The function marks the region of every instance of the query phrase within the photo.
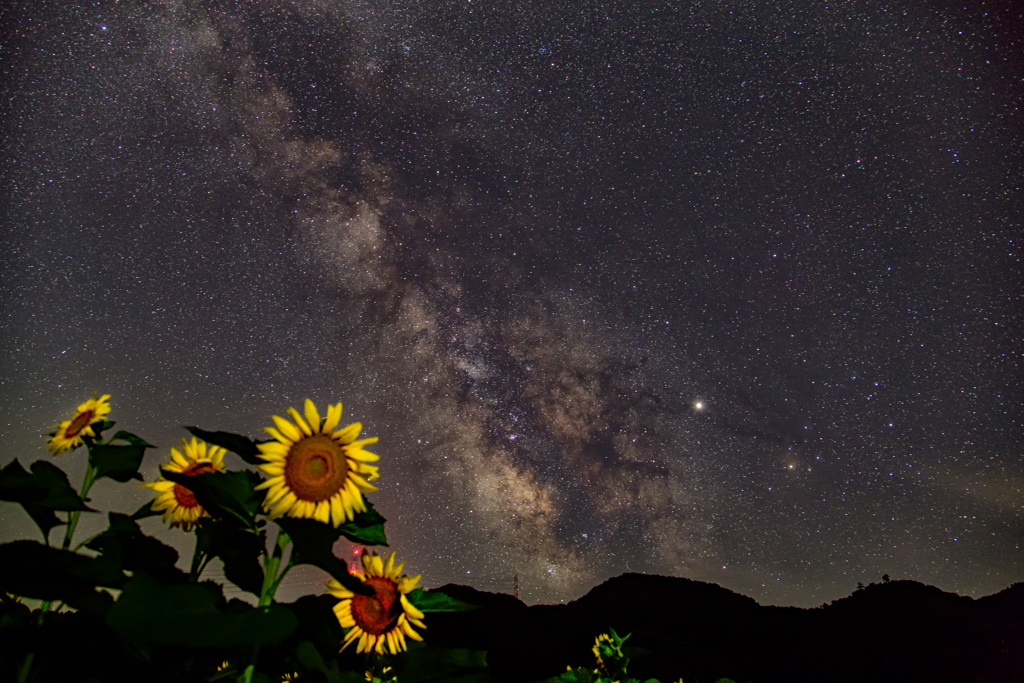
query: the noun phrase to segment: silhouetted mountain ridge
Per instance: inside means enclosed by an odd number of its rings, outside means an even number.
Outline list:
[[[814,609],[759,605],[755,600],[714,584],[680,578],[625,573],[605,582],[569,604],[527,606],[510,595],[487,593],[449,583],[442,591],[481,608],[471,612],[430,615],[429,634],[432,645],[489,650],[488,661],[494,675],[513,680],[537,680],[564,672],[567,665],[593,667],[593,637],[613,626],[620,635],[632,633],[627,645],[650,651],[631,662],[629,673],[636,678],[656,677],[663,681],[714,681],[721,677],[754,682],[894,681],[949,682],[959,681],[1024,682],[1024,582],[976,600],[913,581],[896,581],[868,586],[846,597]]]

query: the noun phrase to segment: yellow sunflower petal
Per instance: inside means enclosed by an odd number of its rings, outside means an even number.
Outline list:
[[[422,574],[413,577],[403,576],[399,581],[400,591],[406,594],[415,589],[416,585],[422,577]]]
[[[342,599],[350,598],[354,596],[353,592],[346,588],[339,582],[332,578],[326,585],[328,592],[333,596]],[[346,603],[339,603],[339,605],[343,605]]]
[[[298,500],[297,496],[288,489],[285,494],[273,507],[269,512],[269,515],[272,519],[280,516],[289,510]]]
[[[294,443],[300,440],[303,435],[302,431],[290,422],[279,416],[273,414],[272,418],[278,431],[282,436],[286,437],[289,442]]]
[[[364,491],[374,492],[379,490],[378,488],[372,485],[356,473],[350,471],[349,477],[358,487]]]
[[[419,610],[406,598],[405,594],[400,594],[400,601],[407,614],[412,618],[422,620],[425,615]]]
[[[317,502],[314,514],[314,518],[318,521],[320,521],[326,524],[330,522],[330,505],[329,501],[325,500]]]
[[[343,642],[343,646],[341,649],[343,650],[354,641],[363,633],[357,626],[352,628],[346,635],[345,639]]]
[[[284,444],[277,441],[272,441],[259,444],[257,446],[260,451],[262,456],[270,456],[284,458],[290,453],[290,446]],[[269,434],[270,428],[266,428]],[[277,436],[280,436],[279,431]]]
[[[260,490],[269,488],[273,487],[276,483],[280,483],[277,479],[284,480],[283,476],[278,476],[280,477],[275,477],[265,480],[261,483],[255,486],[253,490]]]
[[[321,432],[330,434],[334,431],[341,417],[342,411],[342,404],[339,402],[333,406],[329,405],[326,419]]]
[[[171,447],[171,458],[172,462],[182,468],[186,468],[190,466],[191,463],[176,449],[178,448]],[[184,439],[183,442],[184,445]]]
[[[400,622],[402,629],[407,636],[415,640],[422,642],[423,638],[415,631],[407,620],[400,620]]]
[[[274,439],[286,446],[287,449],[295,441],[290,439],[289,439],[279,430],[273,427],[264,427],[263,431],[270,435]]]
[[[304,411],[306,419],[311,429],[318,432],[320,428],[320,424],[321,418],[313,401],[307,398],[304,405]]]
[[[291,418],[305,436],[311,436],[313,431],[296,409],[290,407],[286,410]]]
[[[354,518],[355,512],[352,507],[351,496],[347,490],[344,490],[335,495],[340,499],[346,519],[350,520]]]
[[[336,494],[330,499],[331,522],[334,527],[340,526],[346,519],[345,510],[342,501],[342,497],[340,494]]]
[[[335,439],[347,444],[353,442],[361,431],[362,427],[360,421],[349,425],[335,432],[332,436]]]
[[[269,489],[265,499],[265,508],[268,508],[277,504],[289,491],[288,487],[283,484],[278,484],[280,485],[273,486]]]
[[[361,449],[354,449],[350,446],[345,449],[346,457],[361,462],[374,462],[380,459],[380,456]]]
[[[285,468],[283,463],[274,462],[256,466],[260,470],[269,476],[281,476],[284,474]]]

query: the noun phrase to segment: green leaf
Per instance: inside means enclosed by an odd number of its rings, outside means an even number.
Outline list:
[[[23,469],[18,460],[14,460],[0,471],[0,500],[22,503],[33,503],[53,510],[72,511],[92,511],[84,503],[76,491],[72,488],[64,471],[44,459],[34,462],[31,466],[31,475]]]
[[[198,536],[198,548],[207,555],[220,558],[223,562],[225,577],[240,588],[257,596],[261,593],[264,574],[259,559],[265,546],[265,532],[255,533],[247,529],[241,528],[232,523],[210,518],[201,518],[196,532]]]
[[[333,549],[334,544],[342,534],[341,529],[315,520],[296,518],[281,518],[275,521],[292,541],[291,564],[309,564],[324,570],[348,589],[359,594],[372,595],[372,590],[357,578],[348,573],[347,563],[335,556]]]
[[[152,500],[147,502],[131,515],[131,519],[134,521],[138,521],[150,517],[163,515],[163,511],[152,509],[153,502]]]
[[[447,648],[425,645],[421,643],[409,643],[408,651],[396,662],[398,669],[397,673],[399,681],[481,681],[492,680],[487,671],[486,652],[461,648]]]
[[[329,683],[340,683],[347,679],[339,671],[337,662],[332,659],[328,665],[312,642],[304,639],[295,649],[295,657],[301,667],[308,671],[319,671]],[[363,683],[364,679],[359,678],[359,683]]]
[[[104,619],[114,604],[114,598],[106,591],[98,590],[84,596],[67,599],[65,604],[78,611],[85,612]]]
[[[211,444],[222,447],[237,454],[247,463],[253,465],[265,464],[265,461],[258,457],[260,452],[257,447],[257,443],[265,443],[266,441],[254,441],[242,435],[221,431],[210,432],[194,426],[184,426],[185,429],[195,436]]]
[[[152,449],[157,447],[149,443],[144,439],[130,432],[119,429],[109,441],[123,440],[133,445],[142,446]]]
[[[50,547],[27,539],[0,544],[0,565],[4,570],[0,575],[0,591],[28,598],[44,600],[61,600],[68,601],[87,597],[94,592],[96,586],[119,588],[124,584],[125,578],[116,563],[107,558],[91,558],[68,551]]]
[[[294,631],[299,624],[293,612],[285,606],[277,603],[265,608],[255,608],[238,600],[226,605],[217,585],[210,582],[198,584],[165,585],[144,573],[139,573],[126,583],[120,596],[106,617],[107,624],[122,636],[136,642],[175,644],[196,647],[232,647],[240,645],[259,646],[280,642]]]
[[[143,476],[139,471],[147,446],[141,445],[127,445],[91,444],[89,448],[89,459],[96,471],[95,479],[108,478],[123,483],[133,479],[143,481]]]
[[[51,463],[44,460],[35,461],[31,466],[32,474],[27,473],[16,459],[0,470],[0,500],[19,503],[40,528],[46,540],[51,529],[55,526],[66,523],[55,516],[52,511],[95,511],[85,505],[78,493],[71,486],[65,472]]]
[[[101,439],[102,432],[114,426],[117,423],[105,419],[104,421],[91,424],[95,437],[83,437],[84,440],[92,440],[97,441]]]
[[[187,575],[175,566],[178,560],[178,552],[173,548],[157,540],[142,533],[137,523],[129,516],[112,512],[108,514],[109,526],[107,530],[95,536],[86,543],[86,547],[95,551],[117,563],[120,568],[133,572],[144,571],[167,583],[180,583],[187,580]]]
[[[545,679],[541,683],[594,683],[598,677],[593,671],[580,667],[574,669],[570,669],[557,676]]]
[[[213,517],[226,520],[234,520],[255,531],[257,527],[255,515],[261,506],[265,495],[264,490],[256,491],[255,487],[263,481],[254,471],[238,471],[210,472],[190,476],[166,470],[161,470],[162,475],[167,479],[182,485],[191,491],[200,505]]]
[[[454,612],[474,610],[479,607],[451,597],[437,589],[431,590],[425,590],[421,588],[416,588],[407,595],[407,599],[422,612]]]
[[[345,523],[338,527],[341,534],[354,543],[370,546],[388,546],[386,539],[384,526],[386,519],[375,510],[372,503],[363,498],[367,510],[356,514],[353,520]]]

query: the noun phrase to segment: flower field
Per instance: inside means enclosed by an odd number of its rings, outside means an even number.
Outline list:
[[[109,512],[107,529],[76,544],[75,529],[82,514],[101,514],[90,506],[89,489],[104,477],[123,484],[143,480],[139,469],[151,444],[135,433],[114,429],[108,395],[84,401],[70,418],[55,425],[47,444],[54,457],[87,457],[88,465],[81,486],[74,488],[63,470],[43,459],[24,467],[17,459],[0,468],[0,500],[20,505],[36,524],[42,540],[18,540],[0,545],[0,565],[4,566],[0,618],[0,679],[22,681],[86,680],[109,681],[395,681],[491,681],[484,650],[430,646],[429,615],[476,609],[440,591],[417,588],[420,577],[407,575],[392,553],[363,552],[360,572],[335,555],[332,547],[341,539],[366,546],[387,546],[385,521],[365,495],[376,490],[377,456],[366,450],[377,438],[359,439],[360,423],[340,427],[342,404],[329,406],[324,417],[308,399],[301,414],[292,407],[264,430],[272,438],[259,442],[237,434],[186,427],[192,437],[171,450],[157,480],[144,483],[156,496],[132,515]],[[626,681],[629,657],[613,629],[595,641],[595,666],[571,668],[551,681]],[[285,604],[275,601],[276,590],[292,568],[303,564],[317,567],[331,576],[324,593]],[[193,534],[195,542],[188,572],[178,567],[178,551],[140,530],[139,520],[158,515],[176,533]],[[223,563],[225,579],[253,596],[253,603],[225,597],[223,586],[202,576],[215,557]],[[223,462],[227,451],[237,454],[248,468],[229,471]]]

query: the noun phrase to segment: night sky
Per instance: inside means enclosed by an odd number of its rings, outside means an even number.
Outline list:
[[[516,573],[527,603],[575,599],[606,579],[630,570],[715,582],[768,604],[818,606],[888,574],[978,598],[1024,579],[1021,198],[1024,139],[1024,22],[1012,3],[694,2],[418,2],[414,0],[42,3],[23,0],[3,9],[3,196],[0,322],[0,463],[48,458],[44,434],[95,392],[112,394],[110,420],[158,445],[143,464],[148,482],[191,424],[257,436],[290,406],[344,402],[343,423],[362,421],[365,436],[379,436],[380,491],[369,498],[385,516],[391,546],[428,588],[450,582],[509,593]],[[103,482],[92,489],[94,506],[131,513],[153,495],[139,484]],[[39,535],[19,506],[1,504],[0,541]],[[316,569],[292,573],[280,597],[322,592]],[[152,518],[142,527],[191,556],[192,539]],[[80,484],[86,453],[80,449],[55,459]],[[84,517],[76,539],[105,528],[106,516]]]

